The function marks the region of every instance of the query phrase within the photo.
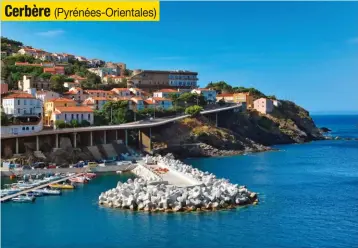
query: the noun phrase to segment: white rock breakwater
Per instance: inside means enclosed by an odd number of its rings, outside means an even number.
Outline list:
[[[174,159],[170,154],[164,157],[159,156],[155,157],[146,156],[146,160],[155,162],[159,164],[163,164],[203,183],[200,185],[189,187],[179,187],[172,185],[161,184],[160,182],[147,181],[141,178],[131,179],[124,183],[118,182],[117,187],[102,193],[99,197],[99,204],[115,208],[127,209],[152,212],[165,211],[165,212],[192,211],[207,211],[232,208],[239,205],[258,204],[257,194],[249,191],[245,186],[239,186],[236,184],[231,184],[227,179],[217,179],[215,175],[207,172],[203,172],[199,170]]]

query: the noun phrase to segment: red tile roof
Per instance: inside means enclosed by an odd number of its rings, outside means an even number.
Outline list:
[[[156,101],[171,101],[173,100],[161,97],[153,97],[152,99]]]
[[[74,103],[75,101],[71,99],[65,98],[59,97],[61,98],[55,98],[47,100],[47,102],[72,102]]]
[[[218,94],[217,97],[233,97],[233,94],[231,93],[226,93],[222,94]]]
[[[23,99],[21,98],[28,99],[35,99],[35,97],[30,94],[26,93],[14,93],[16,94],[12,94],[3,98],[4,99],[12,99],[19,98]]]
[[[114,88],[110,91],[129,91],[129,89],[127,88]]]
[[[178,93],[178,91],[171,89],[162,89],[157,91],[154,93],[158,92],[173,93]]]
[[[56,107],[56,112],[63,113],[72,113],[70,112],[74,113],[81,112],[92,113],[93,111],[90,107],[84,106],[76,106],[72,107]]]

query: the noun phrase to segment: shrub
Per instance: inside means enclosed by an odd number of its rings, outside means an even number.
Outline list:
[[[86,120],[82,120],[81,123],[82,128],[83,127],[87,127],[90,126],[90,122],[89,122]]]
[[[223,98],[218,101],[219,106],[222,106],[226,104],[225,100]]]
[[[204,109],[200,106],[196,105],[192,106],[191,106],[185,109],[185,114],[191,115],[192,117],[200,115],[200,112]]]
[[[80,125],[78,121],[79,120],[71,120],[70,125],[73,127],[79,127]]]
[[[56,120],[55,122],[55,126],[58,128],[65,128],[66,127],[66,123],[62,120]]]

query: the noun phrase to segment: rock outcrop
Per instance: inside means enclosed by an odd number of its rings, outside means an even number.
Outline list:
[[[251,152],[256,152],[272,150],[269,146],[280,144],[300,143],[318,140],[325,139],[320,129],[316,127],[312,119],[307,111],[290,101],[280,101],[281,105],[275,108],[273,112],[265,115],[251,110],[237,113],[229,112],[224,112],[220,113],[220,128],[214,127],[212,123],[203,116],[196,118],[189,118],[184,120],[160,129],[160,132],[155,133],[154,137],[156,152],[160,154],[171,152],[180,157],[196,157],[227,156]]]

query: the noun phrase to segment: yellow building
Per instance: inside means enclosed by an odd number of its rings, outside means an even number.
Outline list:
[[[246,104],[247,109],[250,109],[254,107],[253,100],[253,96],[248,92],[244,93],[234,93],[233,98],[234,102],[239,103],[239,102],[243,103],[247,103]]]
[[[51,121],[52,114],[55,110],[55,108],[60,107],[74,107],[76,106],[76,102],[74,100],[65,98],[54,98],[56,99],[51,99],[45,102],[44,107],[45,114],[44,117],[44,125],[51,126],[54,124],[52,119]]]

